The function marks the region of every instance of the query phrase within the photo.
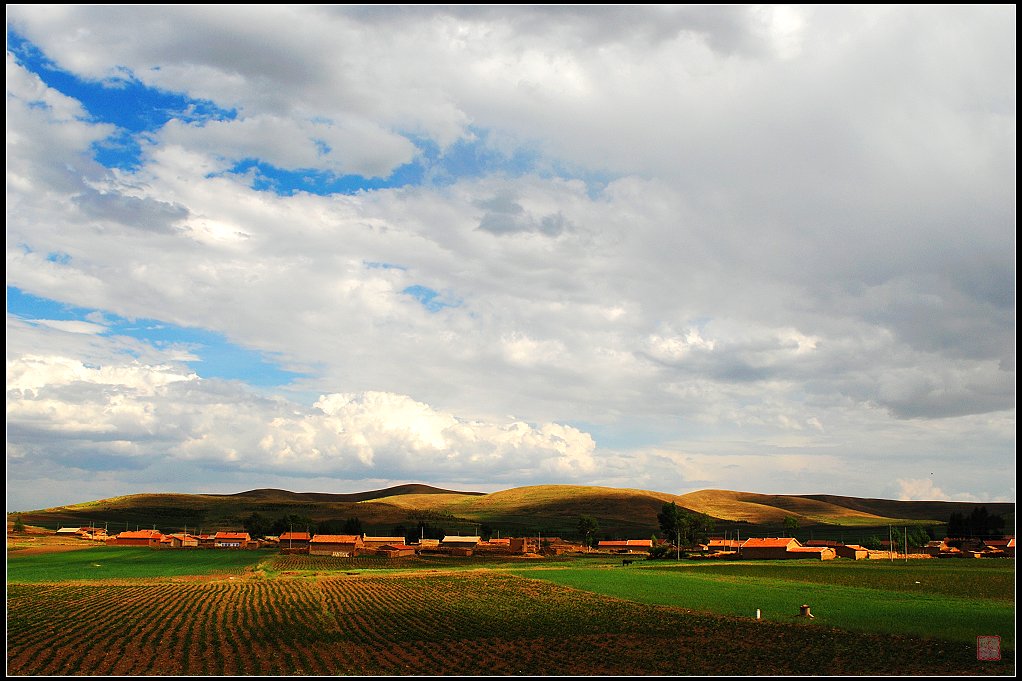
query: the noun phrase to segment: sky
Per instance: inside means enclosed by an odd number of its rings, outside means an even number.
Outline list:
[[[673,493],[715,488],[772,494],[829,494],[905,500],[1015,501],[1015,6],[157,6],[7,5],[7,200],[6,204],[7,510],[28,510],[143,492],[233,493],[262,487],[341,493],[413,482],[482,493],[537,484],[601,485]]]

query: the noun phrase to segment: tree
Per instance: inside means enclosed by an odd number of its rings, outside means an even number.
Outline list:
[[[16,533],[25,533],[25,525],[21,515],[17,515],[15,519],[13,525],[13,531]]]
[[[361,522],[357,516],[345,518],[337,518],[331,519],[318,523],[317,528],[318,532],[323,534],[346,535],[359,535],[363,534],[363,530]]]
[[[270,530],[273,535],[279,535],[291,531],[306,531],[311,533],[315,533],[316,525],[312,519],[306,516],[295,514],[288,514],[280,517],[272,523]]]
[[[868,537],[861,542],[862,546],[868,549],[873,550],[879,550],[883,548],[883,540],[877,535],[873,535]]]
[[[595,537],[600,529],[599,523],[595,517],[588,515],[580,515],[578,521],[578,534],[582,537],[584,545],[591,548],[594,542]]]
[[[973,509],[968,516],[957,512],[951,513],[948,521],[946,533],[948,537],[962,538],[969,537],[985,537],[1000,536],[1003,531],[1004,523],[1003,517],[990,513],[985,506],[980,506]]]
[[[786,532],[793,536],[799,527],[799,522],[797,517],[793,515],[789,515],[784,517],[783,524]]]
[[[246,531],[254,538],[264,537],[271,533],[272,525],[269,519],[257,512],[253,512],[243,521],[243,525]]]
[[[657,516],[660,528],[667,539],[675,541],[678,548],[700,541],[705,541],[714,528],[714,520],[710,516],[700,513],[694,513],[688,510],[677,506],[674,501],[663,505],[661,512]]]
[[[663,505],[661,512],[657,516],[659,527],[665,535],[675,541],[676,549],[680,550],[682,543],[687,543],[689,531],[689,523],[683,509],[679,508],[675,502],[671,502]]]
[[[924,529],[918,526],[914,526],[907,528],[907,543],[909,547],[921,547],[926,545],[930,541],[930,537]],[[906,542],[906,536],[904,532],[898,528],[894,528],[891,532],[896,550],[903,550]]]

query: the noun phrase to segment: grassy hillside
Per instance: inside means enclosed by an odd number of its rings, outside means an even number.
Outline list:
[[[741,520],[759,525],[781,524],[786,516],[795,516],[801,527],[821,523],[830,525],[869,526],[886,525],[893,521],[902,525],[908,518],[904,516],[879,514],[868,510],[868,506],[854,508],[808,497],[785,495],[768,495],[718,490],[706,490],[682,495],[678,500],[679,504],[691,509],[717,518],[736,521]],[[940,522],[938,516],[928,518],[920,517],[911,519],[913,525],[915,520],[926,520],[932,522]]]
[[[828,495],[806,495],[802,498],[814,500],[850,509],[885,516],[919,520],[940,519],[945,522],[952,512],[968,514],[978,507],[983,506],[991,513],[1005,518],[1006,528],[1014,526],[1015,505],[1011,503],[986,503],[939,501],[901,501]]]
[[[358,517],[366,531],[388,533],[397,525],[413,526],[422,518],[450,533],[475,534],[484,524],[505,535],[537,534],[575,538],[579,515],[594,515],[601,526],[599,538],[647,537],[658,531],[657,514],[668,501],[715,518],[717,531],[756,537],[781,533],[786,516],[794,516],[799,523],[798,537],[858,539],[886,526],[942,525],[954,510],[968,514],[977,504],[954,502],[910,502],[823,495],[770,495],[722,490],[706,490],[680,495],[645,490],[571,485],[550,485],[513,488],[489,494],[438,489],[425,485],[403,485],[382,490],[351,494],[301,493],[265,488],[234,494],[138,494],[21,513],[23,523],[52,528],[93,523],[108,526],[110,532],[155,526],[163,531],[239,529],[247,516],[257,512],[271,519],[290,514],[308,517],[317,522]],[[1005,515],[1009,528],[1015,522],[1012,504],[984,504],[991,512]]]

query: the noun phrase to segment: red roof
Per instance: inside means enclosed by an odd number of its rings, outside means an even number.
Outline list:
[[[311,543],[349,544],[354,544],[361,541],[361,535],[329,535],[317,534],[311,539]]]
[[[636,547],[652,548],[652,540],[647,539],[645,540],[606,540],[598,542],[598,546],[629,548]]]
[[[295,541],[308,541],[312,538],[309,532],[285,532],[279,536],[279,541],[286,541],[290,540]]]
[[[215,540],[239,540],[250,541],[251,538],[248,532],[217,532],[214,537]]]
[[[821,553],[829,549],[833,550],[832,547],[821,547],[815,546],[811,547],[805,546],[797,546],[788,548],[788,552],[807,553]]]
[[[380,549],[385,550],[410,550],[414,551],[416,547],[408,545],[402,544],[389,544],[384,546],[380,547]]]
[[[742,544],[742,548],[786,548],[793,542],[799,547],[797,540],[793,538],[752,538],[747,540]]]
[[[117,534],[117,538],[122,539],[158,539],[162,537],[162,533],[156,530],[140,530],[138,531],[128,531]]]

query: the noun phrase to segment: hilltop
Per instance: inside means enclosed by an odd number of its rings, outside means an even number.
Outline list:
[[[421,484],[407,484],[374,491],[342,494],[259,489],[232,494],[137,494],[20,513],[25,524],[52,527],[86,524],[107,525],[110,529],[158,526],[162,530],[210,530],[239,528],[253,512],[272,518],[292,514],[320,522],[357,517],[367,532],[389,533],[400,524],[410,528],[423,519],[452,533],[476,533],[483,524],[506,535],[530,533],[574,537],[579,515],[591,515],[599,521],[602,535],[647,537],[658,530],[657,514],[665,503],[673,502],[684,508],[714,517],[718,530],[763,535],[778,531],[787,516],[795,516],[802,531],[821,537],[829,533],[851,538],[889,526],[919,525],[936,527],[945,524],[951,512],[968,513],[978,505],[1005,517],[1006,526],[1014,525],[1014,504],[934,501],[900,501],[827,495],[771,495],[722,490],[705,490],[681,495],[638,489],[569,485],[548,485],[521,487],[490,493],[447,490]]]

